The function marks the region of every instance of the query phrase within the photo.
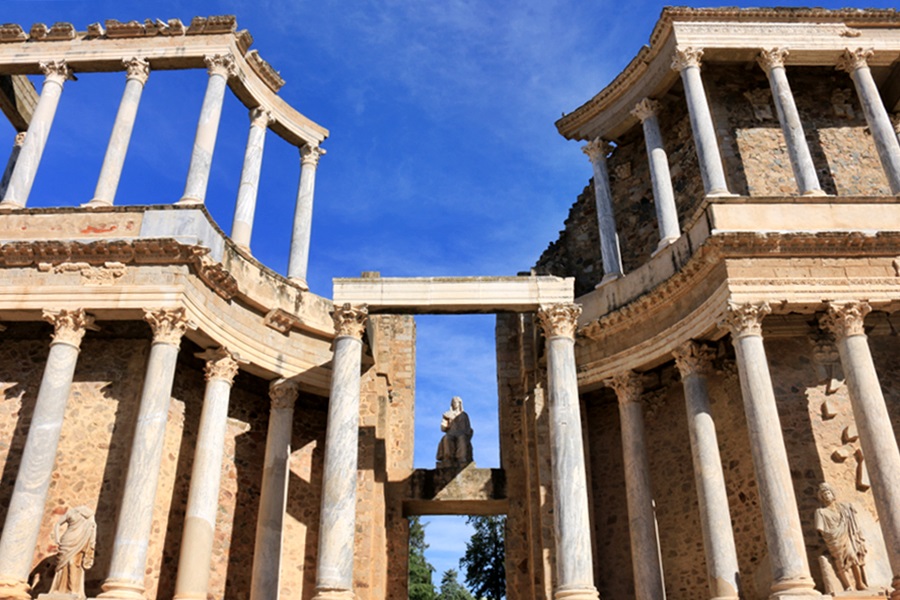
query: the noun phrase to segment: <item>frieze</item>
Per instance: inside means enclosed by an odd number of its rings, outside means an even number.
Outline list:
[[[785,39],[795,37],[802,40],[813,39],[819,39],[830,34],[837,37],[857,37],[861,33],[857,30],[852,29],[841,23],[739,23],[707,22],[677,22],[678,34],[695,35],[710,38],[725,35],[745,37],[770,36],[780,39]]]
[[[57,274],[64,273],[79,273],[81,276],[81,283],[85,285],[111,285],[125,274],[127,268],[123,263],[107,261],[102,266],[96,267],[86,262],[64,262],[55,265],[51,263],[45,262],[38,263],[37,267],[39,271]]]

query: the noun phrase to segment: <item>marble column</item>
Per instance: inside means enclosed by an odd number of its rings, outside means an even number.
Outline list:
[[[660,240],[657,251],[678,240],[681,234],[669,168],[667,154],[664,147],[658,119],[659,102],[645,98],[630,112],[642,122],[643,129],[650,168],[651,178],[657,217]]]
[[[10,178],[6,192],[0,204],[0,208],[22,208],[26,206],[55,115],[65,81],[71,77],[71,72],[65,60],[39,63],[45,77],[40,96],[32,116],[25,139]]]
[[[618,400],[621,425],[626,491],[635,593],[636,600],[665,600],[664,583],[657,532],[654,503],[649,475],[649,462],[646,448],[643,409],[641,402],[642,386],[639,374],[629,370],[608,380],[604,383],[615,390]]]
[[[827,304],[827,313],[820,323],[834,334],[851,401],[854,418],[872,486],[871,488],[893,575],[891,599],[900,600],[900,452],[864,330],[864,318],[871,309],[867,302],[832,302]]]
[[[251,121],[235,209],[231,236],[236,245],[249,253],[251,237],[258,192],[264,145],[267,128],[273,121],[271,113],[260,107],[250,110],[250,121]]]
[[[790,85],[786,73],[784,63],[789,53],[786,48],[762,49],[757,61],[767,75],[778,117],[785,140],[795,180],[801,195],[810,196],[825,195],[822,191]]]
[[[766,541],[773,578],[770,597],[775,598],[786,596],[819,596],[810,574],[806,549],[775,397],[762,338],[762,320],[771,310],[767,303],[738,305],[730,303],[725,316],[725,324],[730,330],[735,351],[755,473],[758,487]]]
[[[300,149],[301,161],[301,171],[296,202],[288,267],[288,277],[303,289],[308,289],[307,274],[311,229],[315,176],[318,163],[321,156],[325,154],[325,150],[315,146],[306,145]]]
[[[126,83],[97,183],[93,199],[85,205],[89,207],[98,207],[111,206],[114,202],[137,113],[144,86],[149,76],[149,61],[135,57],[122,61],[126,68]]]
[[[598,287],[609,281],[619,278],[624,274],[614,214],[606,160],[606,156],[610,151],[610,144],[598,138],[582,147],[582,151],[589,157],[593,170],[593,181],[596,209],[598,220],[601,257],[604,275]]]
[[[847,49],[837,67],[849,73],[854,84],[868,125],[892,193],[900,195],[900,144],[867,62],[874,53],[872,49],[859,48],[855,50]]]
[[[597,600],[599,596],[594,584],[590,520],[581,416],[574,348],[574,337],[581,308],[578,304],[556,304],[541,307],[537,314],[546,340],[547,368],[549,399],[550,443],[554,509],[554,526],[557,576],[554,600]]]
[[[93,317],[79,310],[44,311],[44,319],[54,324],[54,333],[32,417],[0,541],[0,598],[30,599],[28,579],[40,530],[68,399],[82,339],[87,330],[97,330]]]
[[[183,197],[177,202],[181,204],[202,204],[205,200],[224,97],[228,78],[236,74],[233,57],[229,54],[221,55],[205,56],[209,78],[198,123]]]
[[[120,504],[109,572],[99,597],[143,600],[146,561],[153,520],[153,513],[172,388],[181,339],[188,325],[184,308],[147,310],[144,317],[154,332],[140,401],[123,494]]]
[[[687,413],[687,418],[706,560],[710,595],[713,600],[739,600],[739,568],[724,477],[717,439],[716,427],[711,412],[707,380],[715,353],[713,349],[690,340],[677,348],[673,353],[683,384]]]
[[[269,390],[271,405],[267,434],[252,568],[250,600],[270,600],[279,598],[280,571],[282,556],[284,515],[286,508],[293,424],[294,406],[298,396],[297,382],[285,379],[277,379],[270,384]]]
[[[15,138],[14,144],[7,163],[6,167],[0,180],[0,200],[4,197],[17,161],[26,136],[26,132],[18,132]]]
[[[220,482],[227,424],[229,399],[233,380],[239,369],[238,362],[230,352],[223,348],[209,349],[194,356],[206,359],[205,372],[206,386],[195,449],[174,594],[174,600],[206,600],[218,507]]]
[[[707,196],[717,196],[730,195],[728,188],[715,130],[703,84],[700,69],[700,63],[703,53],[701,48],[676,48],[671,67],[681,74],[701,174]]]
[[[352,600],[355,596],[353,592],[353,565],[358,457],[359,415],[362,343],[367,317],[367,307],[346,304],[335,308],[333,315],[336,333],[332,366],[332,376],[327,419],[317,565],[316,592],[313,600]]]

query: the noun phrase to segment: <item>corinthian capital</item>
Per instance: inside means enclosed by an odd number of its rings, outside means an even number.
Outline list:
[[[300,148],[301,164],[305,165],[307,164],[316,167],[319,161],[320,157],[326,154],[325,150],[317,146],[312,146],[307,144]]]
[[[545,337],[549,339],[555,337],[565,337],[574,339],[575,332],[577,327],[577,320],[583,310],[580,305],[572,303],[560,303],[557,304],[541,306],[537,313]]]
[[[214,379],[222,380],[231,385],[239,370],[239,364],[235,357],[231,352],[224,348],[210,348],[200,353],[195,353],[195,357],[206,360],[204,372],[206,381],[208,382]]]
[[[288,379],[280,378],[270,382],[269,392],[272,409],[289,409],[293,407],[298,397],[299,389],[297,383]]]
[[[221,55],[217,54],[203,57],[209,75],[220,75],[226,79],[237,74],[233,56],[230,54]]]
[[[21,148],[24,144],[28,132],[18,132],[15,137],[14,146]]]
[[[724,319],[724,323],[735,339],[747,336],[762,336],[762,322],[765,316],[771,312],[771,308],[767,302],[763,302],[758,304],[747,303],[739,305],[731,302],[729,302]]]
[[[789,53],[788,48],[778,47],[768,49],[762,49],[757,59],[758,64],[762,67],[767,74],[772,68],[779,67],[784,67],[785,60]]]
[[[346,302],[343,306],[335,307],[333,314],[333,319],[335,328],[336,336],[350,336],[358,339],[362,338],[368,314],[368,310],[366,305],[358,306],[353,306]]]
[[[249,115],[251,123],[251,126],[256,126],[264,129],[268,127],[274,120],[270,111],[261,107],[257,107],[250,110]]]
[[[100,328],[94,324],[94,317],[86,313],[83,309],[67,310],[43,310],[43,319],[54,326],[54,332],[51,344],[64,343],[78,348],[87,330],[98,331]]]
[[[618,374],[603,381],[604,385],[613,389],[616,393],[619,404],[623,405],[627,404],[640,402],[641,397],[643,390],[643,386],[640,375],[631,370]]]
[[[606,156],[611,152],[612,146],[606,141],[596,137],[595,139],[582,146],[582,152],[587,155],[592,162],[596,162],[601,160],[605,160]]]
[[[179,347],[181,339],[186,330],[190,326],[185,314],[185,309],[182,307],[174,309],[145,309],[144,319],[150,324],[153,332],[153,339],[154,343],[162,343]]]
[[[712,371],[712,362],[715,357],[715,350],[707,345],[696,342],[691,340],[676,348],[672,353],[675,359],[676,365],[683,379],[692,374],[707,375]]]
[[[56,61],[41,62],[39,66],[45,77],[45,81],[51,81],[61,85],[72,76],[71,70],[68,66],[66,60],[60,60]]]
[[[867,67],[867,60],[873,56],[874,52],[873,48],[858,48],[854,50],[846,48],[835,69],[851,73],[856,70],[862,68]]]
[[[673,57],[671,68],[676,71],[680,72],[689,67],[700,67],[702,57],[704,52],[701,48],[687,47],[676,48]]]
[[[840,303],[828,302],[826,306],[826,313],[820,320],[820,325],[825,329],[831,332],[839,340],[851,336],[864,335],[864,318],[871,310],[871,306],[866,302],[849,301]]]
[[[660,108],[660,102],[648,98],[644,98],[631,110],[631,114],[637,118],[643,123],[647,119],[657,115]]]
[[[126,69],[126,80],[134,79],[139,81],[142,85],[146,83],[150,73],[149,61],[137,57],[133,57],[129,59],[123,59],[123,64]]]

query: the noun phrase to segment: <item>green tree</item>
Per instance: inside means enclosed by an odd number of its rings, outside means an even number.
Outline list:
[[[409,518],[409,546],[408,569],[408,596],[410,600],[437,600],[437,595],[432,580],[432,574],[436,569],[426,560],[424,552],[429,547],[425,542],[425,527],[418,516]]]
[[[506,588],[505,567],[505,551],[504,547],[506,516],[472,516],[467,518],[467,522],[474,527],[475,531],[467,545],[465,555],[460,561],[460,565],[465,569],[465,580],[468,587],[476,597],[491,600],[499,600],[505,597]]]
[[[474,600],[473,596],[458,582],[458,572],[454,569],[449,569],[443,573],[440,590],[440,593],[436,600]]]

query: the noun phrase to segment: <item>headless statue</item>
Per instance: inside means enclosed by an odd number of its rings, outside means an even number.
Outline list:
[[[85,505],[69,509],[61,519],[54,525],[54,540],[58,547],[56,568],[49,594],[62,594],[74,596],[82,600],[85,600],[85,571],[93,566],[96,538],[96,524],[93,511]],[[60,526],[66,524],[66,530],[60,535]]]
[[[834,489],[828,483],[821,483],[818,490],[818,497],[823,506],[815,511],[815,526],[825,543],[833,561],[834,569],[845,591],[866,590],[868,586],[865,569],[866,544],[856,516],[857,512],[853,504],[837,501]],[[853,577],[853,582],[850,581],[850,573]]]

